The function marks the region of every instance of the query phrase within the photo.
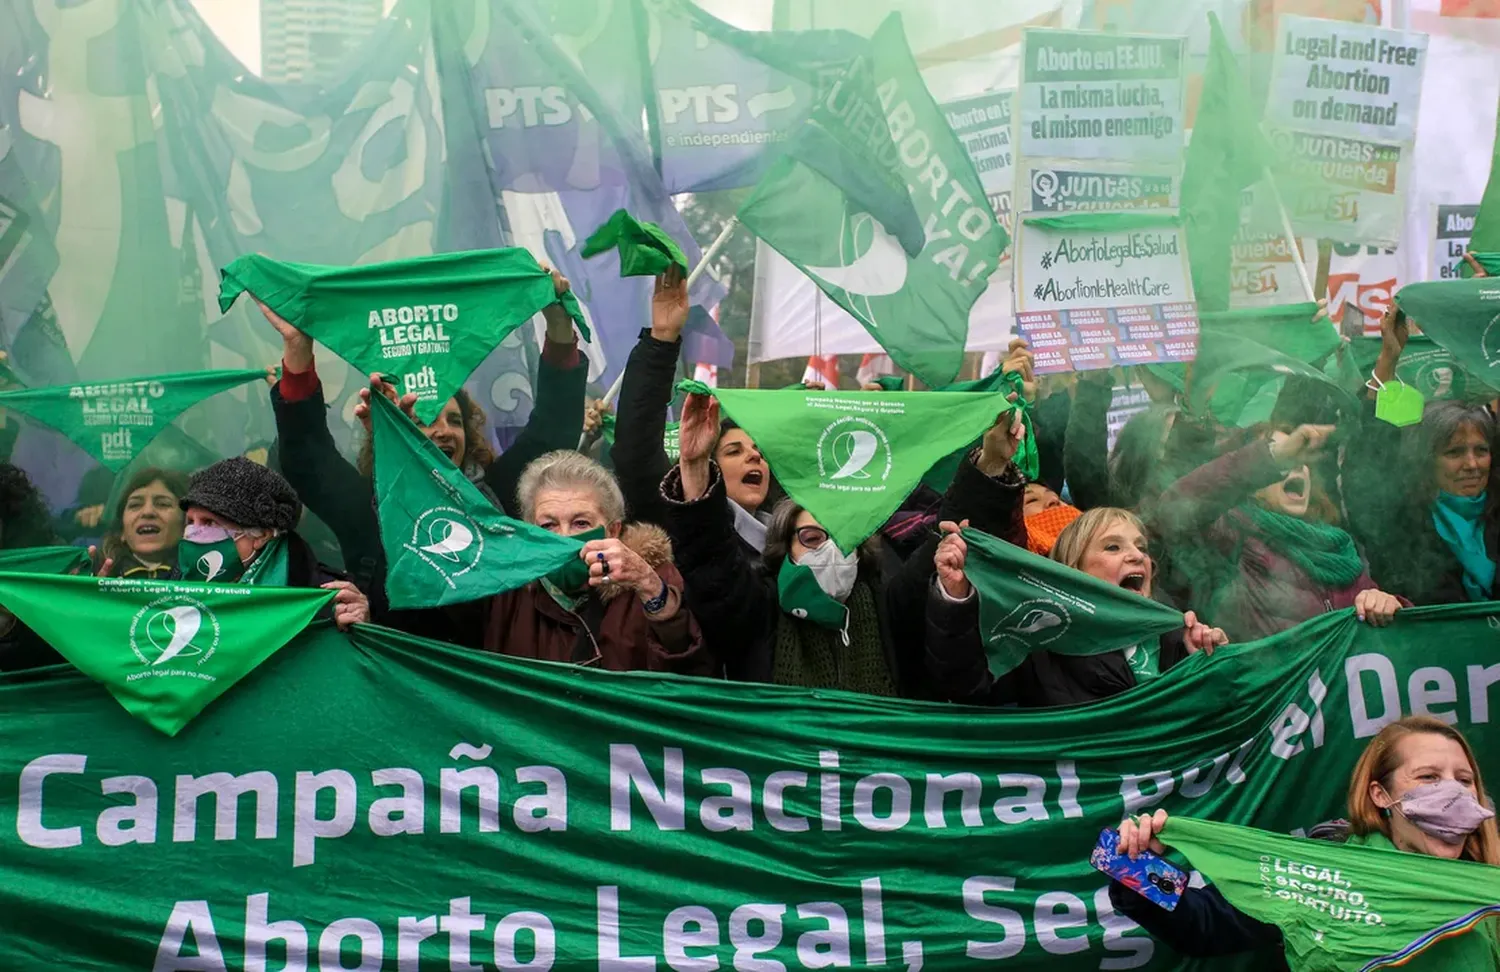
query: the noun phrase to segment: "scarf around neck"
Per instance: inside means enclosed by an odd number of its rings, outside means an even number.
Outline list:
[[[758,553],[764,552],[768,527],[766,523],[731,499],[728,501],[733,515],[735,531],[741,539]]]
[[[1337,526],[1309,522],[1300,518],[1268,510],[1251,501],[1240,508],[1249,520],[1254,533],[1274,551],[1290,560],[1320,586],[1337,589],[1347,588],[1358,580],[1366,568],[1350,534]]]
[[[1437,533],[1458,560],[1463,570],[1462,583],[1470,602],[1491,600],[1497,564],[1490,558],[1485,540],[1483,516],[1488,493],[1482,493],[1476,497],[1464,497],[1439,491],[1432,512],[1433,523]]]

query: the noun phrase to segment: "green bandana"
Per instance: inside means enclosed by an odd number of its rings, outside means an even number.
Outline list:
[[[513,331],[551,303],[562,303],[587,341],[591,337],[576,299],[571,292],[557,298],[551,277],[525,249],[513,248],[437,255],[356,267],[335,267],[282,262],[258,255],[242,256],[222,270],[219,306],[226,313],[241,293],[250,293],[300,330],[319,341],[364,374],[385,374],[401,393],[417,394],[416,416],[426,424],[433,421],[478,365]]]
[[[696,381],[684,381],[677,386],[685,392],[717,396],[725,412],[753,439],[786,493],[815,516],[844,552],[849,553],[888,519],[938,460],[977,438],[1012,406],[1001,393],[922,392],[908,393],[807,391],[802,390],[763,391],[712,389]]]
[[[503,515],[385,396],[372,396],[372,423],[375,492],[382,544],[387,560],[387,587],[392,608],[423,608],[473,601],[524,586],[547,572],[579,561],[580,543]]]
[[[1124,650],[1126,661],[1138,684],[1160,676],[1159,658],[1161,645],[1156,641],[1150,641],[1140,645],[1132,646]]]
[[[956,392],[990,392],[1002,390],[1007,394],[1016,393],[1016,405],[1021,409],[1025,428],[1025,436],[1013,458],[1014,465],[1029,480],[1036,480],[1039,475],[1039,455],[1036,444],[1034,424],[1032,420],[1032,405],[1024,396],[1024,381],[1018,373],[1004,373],[998,370],[991,375],[981,379],[956,383],[937,390]],[[922,479],[923,484],[940,493],[946,492],[958,470],[964,455],[982,443],[982,436],[936,463]]]
[[[1404,965],[1431,947],[1432,951],[1410,969],[1495,969],[1494,929],[1474,931],[1481,919],[1500,913],[1500,867],[1400,852],[1383,839],[1370,839],[1367,847],[1353,837],[1349,845],[1289,837],[1240,826],[1174,816],[1162,837],[1210,880],[1236,909],[1282,930],[1287,960],[1294,972],[1342,972]]]
[[[1500,277],[1500,253],[1488,252],[1471,252],[1471,254],[1481,266],[1489,277]],[[1464,278],[1473,278],[1474,272],[1467,260],[1461,260],[1459,264],[1460,275]]]
[[[256,587],[247,592],[244,586],[0,573],[0,602],[81,671],[103,684],[127,711],[168,735],[175,735],[199,712],[298,634],[335,595],[334,590]]]
[[[1422,330],[1425,335],[1452,354],[1455,360],[1482,382],[1493,385],[1500,382],[1500,276],[1462,280],[1418,283],[1403,287],[1396,295],[1396,303]]]
[[[49,546],[0,550],[0,571],[7,572],[43,574],[70,574],[90,572],[91,563],[87,549],[71,546]]]
[[[1300,518],[1265,509],[1255,502],[1247,502],[1239,508],[1248,517],[1255,532],[1271,549],[1295,563],[1309,578],[1322,587],[1342,589],[1352,585],[1364,572],[1365,566],[1350,534],[1337,526],[1309,522]]]
[[[676,242],[655,223],[634,220],[625,209],[619,209],[587,239],[581,252],[582,257],[589,258],[618,247],[622,277],[659,275],[675,264],[686,277],[689,270],[686,256]]]
[[[571,559],[539,579],[542,587],[555,602],[566,611],[575,612],[589,594],[588,585],[591,565],[575,552]],[[565,539],[575,540],[581,546],[591,541],[605,539],[606,531],[602,526]]]
[[[108,468],[119,472],[184,411],[209,397],[247,383],[266,379],[265,370],[224,370],[163,375],[91,384],[62,385],[0,393],[0,408],[13,409],[57,430]]]
[[[1140,645],[1154,645],[1159,636],[1184,627],[1184,614],[1144,597],[970,528],[962,532],[968,546],[966,574],[979,593],[981,630],[991,673],[998,678],[1021,664],[1029,653],[1044,649],[1058,654],[1080,656],[1101,654]],[[1150,675],[1156,659],[1140,658],[1148,653],[1138,649],[1131,670]]]
[[[821,587],[811,569],[795,562],[788,556],[783,561],[778,574],[778,599],[782,610],[793,617],[803,620],[808,620],[824,628],[842,631],[846,628],[849,614],[846,605],[829,596]]]

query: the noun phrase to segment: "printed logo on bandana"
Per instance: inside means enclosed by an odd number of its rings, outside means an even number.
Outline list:
[[[1481,339],[1481,347],[1487,367],[1495,367],[1500,366],[1500,315],[1496,315],[1489,323]],[[1500,297],[1500,291],[1482,296],[1493,297]]]
[[[453,507],[438,507],[424,512],[414,523],[411,541],[402,544],[407,550],[417,554],[426,563],[441,574],[452,585],[456,579],[474,569],[482,556],[484,544],[482,532],[475,522],[461,510]]]
[[[1060,639],[1067,631],[1071,624],[1069,612],[1059,602],[1048,599],[1032,599],[1022,602],[991,629],[987,642],[1028,653]]]
[[[215,614],[201,601],[184,595],[167,595],[151,602],[139,610],[133,618],[128,638],[130,648],[146,670],[126,675],[126,682],[155,677],[185,677],[205,681],[215,681],[217,677],[200,670],[214,655],[220,642],[220,626]]]
[[[882,492],[893,467],[893,457],[889,442],[883,430],[871,420],[857,416],[847,416],[832,423],[825,428],[817,444],[819,474],[823,488],[855,492]]]
[[[367,327],[378,330],[382,357],[389,359],[402,359],[417,355],[447,354],[451,349],[451,340],[446,329],[459,320],[459,306],[453,303],[435,303],[428,305],[418,305],[373,309],[369,311]],[[407,375],[403,377],[403,384],[415,376]]]
[[[223,552],[217,550],[210,550],[201,556],[196,565],[198,572],[202,574],[205,582],[214,580],[223,570],[224,564]]]

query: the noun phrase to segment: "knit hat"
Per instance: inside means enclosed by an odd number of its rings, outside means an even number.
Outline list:
[[[302,505],[293,487],[280,475],[243,457],[234,457],[216,463],[192,475],[187,493],[180,500],[181,509],[197,506],[243,527],[294,530],[300,519]]]

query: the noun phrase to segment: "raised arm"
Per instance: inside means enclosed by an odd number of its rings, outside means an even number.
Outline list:
[[[631,519],[660,523],[665,517],[660,486],[671,466],[663,445],[667,409],[673,396],[673,383],[681,347],[681,332],[688,318],[689,303],[685,280],[676,266],[656,278],[650,331],[643,331],[627,362],[620,391],[613,449],[613,462]]]
[[[572,320],[559,302],[544,308],[546,339],[538,370],[533,405],[529,421],[517,440],[486,468],[484,480],[508,515],[516,516],[516,489],[521,473],[531,461],[550,451],[576,448],[583,428],[588,367],[579,352]],[[554,269],[552,273],[557,296],[561,297],[570,287],[569,281]]]

